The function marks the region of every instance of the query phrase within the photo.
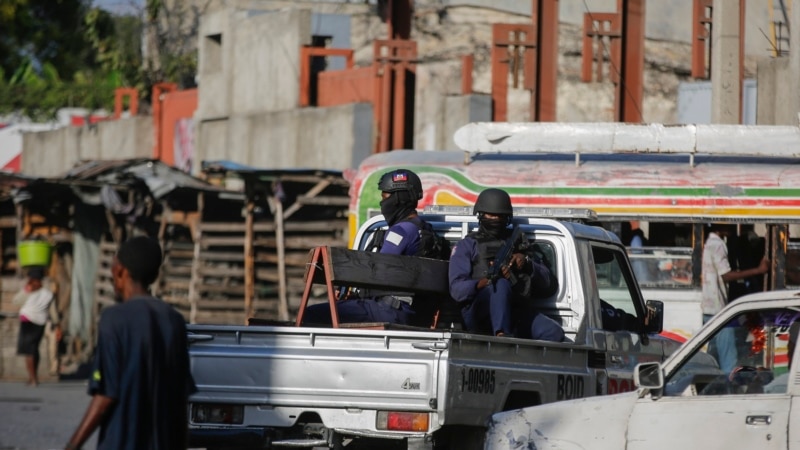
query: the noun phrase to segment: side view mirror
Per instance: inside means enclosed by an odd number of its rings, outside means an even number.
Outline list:
[[[664,384],[663,371],[660,362],[646,362],[637,365],[634,372],[634,382],[636,386],[653,390],[661,389]]]
[[[663,328],[664,305],[662,301],[654,300],[646,300],[646,312],[647,316],[646,323],[644,327],[644,332],[648,334],[657,334],[662,332]]]

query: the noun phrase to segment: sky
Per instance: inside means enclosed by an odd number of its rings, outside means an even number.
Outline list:
[[[92,4],[114,14],[136,14],[144,4],[144,0],[94,0]]]

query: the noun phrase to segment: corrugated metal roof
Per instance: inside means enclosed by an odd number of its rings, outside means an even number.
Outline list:
[[[95,160],[81,162],[60,178],[48,179],[47,181],[62,184],[77,184],[90,187],[100,187],[104,185],[123,186],[132,186],[141,182],[145,184],[156,199],[160,198],[177,189],[199,190],[206,191],[222,191],[224,190],[207,182],[154,159],[129,159],[125,160]]]

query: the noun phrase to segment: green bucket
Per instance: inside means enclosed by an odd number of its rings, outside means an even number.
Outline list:
[[[50,265],[52,247],[48,242],[39,240],[31,240],[27,241],[23,241],[18,244],[18,251],[17,255],[19,264],[22,267],[39,266],[44,266],[46,267]]]

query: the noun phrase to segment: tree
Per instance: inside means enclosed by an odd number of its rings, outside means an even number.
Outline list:
[[[18,112],[36,119],[52,118],[61,107],[113,108],[114,88],[125,86],[138,88],[141,100],[148,101],[153,84],[161,82],[175,82],[182,87],[194,87],[197,64],[196,43],[200,17],[208,5],[208,0],[148,0],[137,15],[113,15],[101,9],[89,7],[90,0],[0,0],[0,110],[0,114]],[[143,42],[147,53],[142,55]]]
[[[37,64],[50,63],[62,78],[70,79],[76,71],[94,66],[91,47],[86,44],[84,32],[84,18],[89,8],[89,0],[3,0],[0,5],[0,66],[5,74],[14,74],[28,59]]]
[[[145,45],[146,53],[143,57],[145,77],[151,84],[166,81],[174,82],[183,88],[194,87],[197,68],[197,43],[200,17],[209,8],[210,0],[147,0],[142,14],[145,19]]]

